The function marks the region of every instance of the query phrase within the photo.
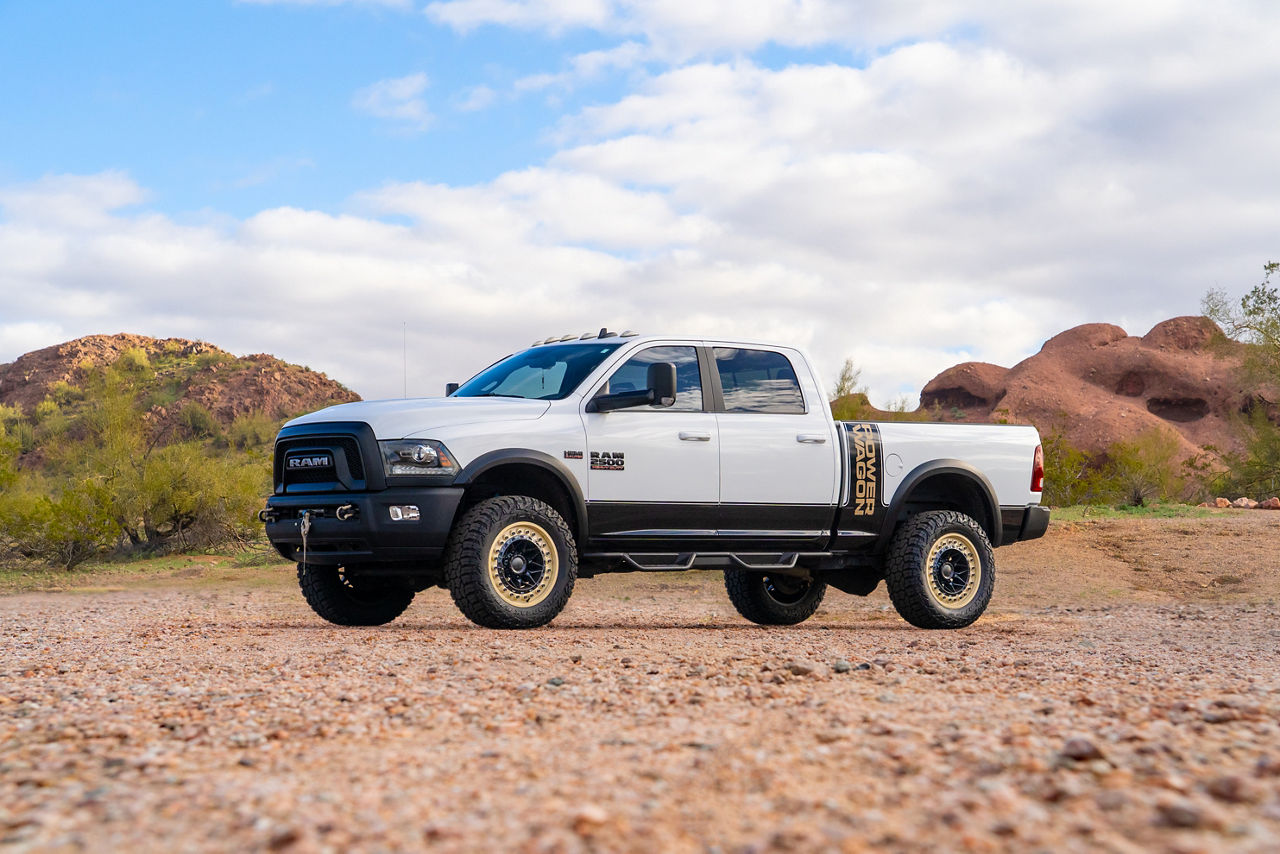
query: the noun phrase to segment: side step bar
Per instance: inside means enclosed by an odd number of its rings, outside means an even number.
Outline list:
[[[762,571],[793,571],[799,573],[806,572],[798,568],[799,561],[804,558],[823,558],[831,556],[826,552],[804,553],[797,552],[777,553],[747,553],[741,554],[722,552],[688,552],[684,553],[650,553],[640,554],[618,553],[602,553],[583,556],[592,558],[620,561],[636,571],[657,572],[690,570],[696,568],[731,568]]]

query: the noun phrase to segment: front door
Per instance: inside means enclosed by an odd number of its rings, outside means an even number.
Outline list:
[[[721,514],[719,525],[722,537],[749,540],[762,547],[801,549],[819,547],[833,525],[840,467],[839,451],[820,388],[804,389],[790,358],[784,352],[764,349],[717,347],[712,351],[724,409],[717,417],[721,448]],[[810,386],[814,385],[806,368],[803,375]]]
[[[613,372],[596,395],[646,389],[649,365],[656,363],[675,363],[677,376],[677,397],[673,407],[644,406],[601,413],[584,413],[589,463],[588,484],[588,518],[591,540],[621,551],[643,551],[661,541],[690,542],[714,535],[719,494],[719,446],[715,414],[707,412],[697,347],[684,345],[672,346],[654,345],[641,350]]]

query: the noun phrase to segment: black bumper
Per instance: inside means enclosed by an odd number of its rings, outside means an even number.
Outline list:
[[[351,563],[420,564],[434,562],[442,556],[464,489],[450,487],[389,489],[371,493],[338,492],[271,496],[264,511],[267,537],[282,556],[291,561],[302,561],[302,516],[311,510],[311,523],[306,542],[307,563],[343,565]],[[422,518],[412,521],[392,521],[388,508],[392,505],[416,505]],[[354,516],[347,509],[339,519],[338,508],[354,508]]]
[[[1030,505],[1023,507],[1001,507],[1002,535],[1000,546],[1015,542],[1040,538],[1047,532],[1050,515],[1050,508],[1040,505]]]

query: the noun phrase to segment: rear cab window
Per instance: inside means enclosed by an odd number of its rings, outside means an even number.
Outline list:
[[[735,413],[806,414],[806,407],[796,371],[787,357],[775,351],[745,348],[715,347],[714,359],[721,386],[725,411]]]

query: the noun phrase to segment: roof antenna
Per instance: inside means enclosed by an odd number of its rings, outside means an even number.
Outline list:
[[[612,337],[612,334],[608,331],[607,327],[602,327],[597,337],[602,338]]]

